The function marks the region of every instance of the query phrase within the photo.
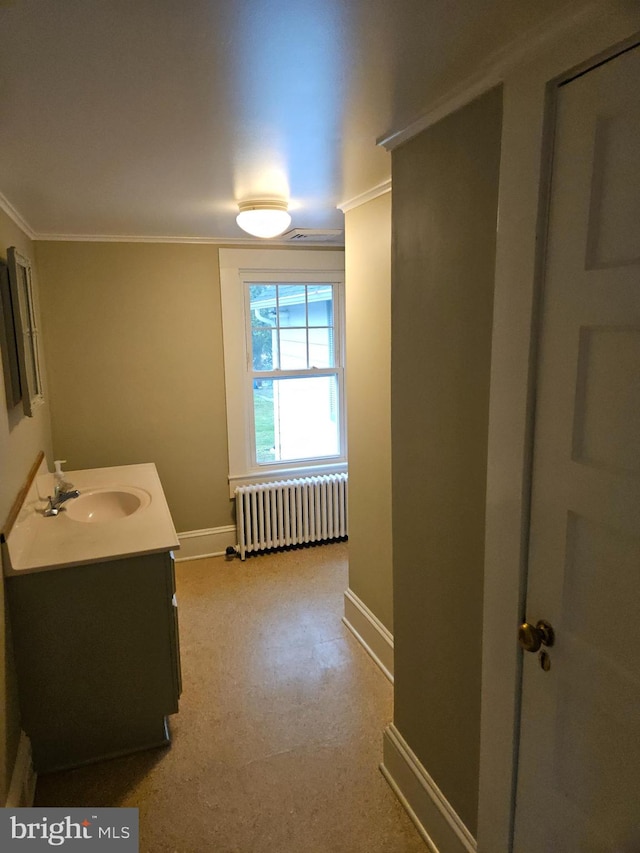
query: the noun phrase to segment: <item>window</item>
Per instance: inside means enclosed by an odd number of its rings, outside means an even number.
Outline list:
[[[287,250],[220,250],[231,491],[242,482],[342,470],[346,470],[344,399],[343,297],[343,253]]]

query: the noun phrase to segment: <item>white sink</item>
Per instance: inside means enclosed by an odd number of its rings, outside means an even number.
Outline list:
[[[128,517],[148,507],[151,502],[151,496],[147,491],[130,486],[115,486],[87,490],[82,492],[79,497],[68,500],[64,505],[64,511],[69,518],[75,521],[91,523],[104,523]]]
[[[66,472],[67,479],[81,495],[64,501],[57,516],[47,517],[43,512],[49,495],[54,493],[54,475],[47,471],[46,459],[42,459],[38,473],[31,484],[12,528],[0,546],[3,573],[10,576],[171,551],[180,546],[155,465],[151,463],[70,471]]]

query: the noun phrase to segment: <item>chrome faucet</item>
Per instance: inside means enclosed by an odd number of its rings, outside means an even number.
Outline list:
[[[53,496],[48,496],[48,507],[42,512],[46,517],[55,516],[59,513],[62,504],[71,499],[79,497],[80,491],[74,488],[73,484],[67,481],[62,470],[62,466],[66,460],[56,460],[54,464],[55,465],[54,482],[54,491]]]
[[[54,490],[54,495],[48,497],[48,505],[43,514],[48,517],[55,516],[59,513],[62,504],[69,500],[80,496],[79,490],[73,488],[72,484],[67,482],[56,483]]]

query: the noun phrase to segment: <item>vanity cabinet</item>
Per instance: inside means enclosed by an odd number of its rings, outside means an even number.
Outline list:
[[[57,568],[7,578],[7,584],[23,727],[31,740],[35,770],[41,773],[75,766],[169,743],[167,716],[177,712],[181,681],[173,553],[163,552]]]

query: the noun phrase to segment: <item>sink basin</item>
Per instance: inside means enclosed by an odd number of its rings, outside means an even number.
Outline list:
[[[71,499],[64,504],[65,513],[71,520],[90,523],[100,523],[112,521],[128,517],[146,508],[151,502],[151,495],[144,490],[129,486],[116,486],[118,487],[97,488],[83,491],[78,498]]]

